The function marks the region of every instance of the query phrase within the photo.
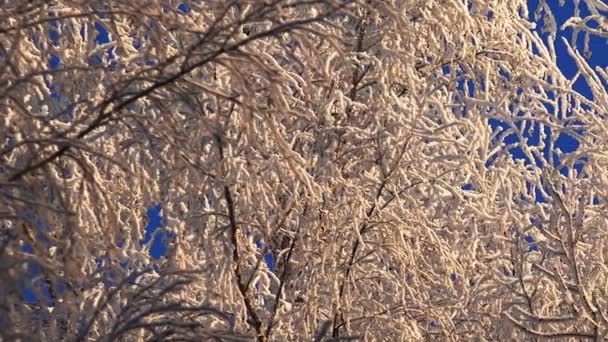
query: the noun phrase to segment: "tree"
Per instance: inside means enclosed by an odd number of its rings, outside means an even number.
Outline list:
[[[0,336],[6,340],[235,340],[284,341],[396,340],[603,340],[608,333],[606,197],[608,70],[588,65],[590,39],[606,39],[606,5],[596,0],[583,0],[590,15],[582,19],[579,9],[561,28],[544,0],[530,19],[526,1],[431,0],[355,1],[163,1],[157,0],[41,1],[5,1],[0,4],[0,218],[2,225],[0,248]],[[160,204],[166,225],[155,233],[168,237],[166,254],[157,260],[149,256],[150,243],[142,243],[146,208]],[[558,69],[556,50],[564,43],[580,72],[571,79]],[[562,152],[558,139],[575,139],[575,151]],[[575,80],[582,77],[592,92],[588,96],[575,88]],[[574,29],[571,40],[558,41],[558,31]]]

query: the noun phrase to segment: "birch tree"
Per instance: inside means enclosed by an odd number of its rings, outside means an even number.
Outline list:
[[[590,66],[591,40],[607,41],[606,5],[596,0],[575,1],[572,16],[560,26],[546,0],[533,9],[523,0],[259,1],[183,1],[149,0],[11,1],[0,1],[0,339],[8,341],[162,341],[169,340],[300,341],[401,341],[604,340],[608,333],[607,206],[608,68]],[[147,208],[161,206],[164,224],[155,234],[165,236],[166,253],[158,260],[149,255],[152,239],[144,243]],[[567,78],[559,68],[556,50],[565,46],[579,73]],[[562,151],[557,140],[566,137],[577,142],[575,151]],[[574,84],[583,79],[591,94],[580,93]]]

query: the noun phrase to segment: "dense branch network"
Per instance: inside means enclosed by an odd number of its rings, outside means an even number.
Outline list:
[[[147,340],[317,341],[512,340],[537,339],[604,340],[608,333],[608,289],[606,210],[608,147],[608,69],[590,65],[592,39],[606,40],[608,7],[597,0],[583,0],[586,13],[576,7],[570,19],[558,26],[550,2],[542,0],[531,14],[524,0],[250,1],[81,0],[77,1],[0,1],[0,340]],[[146,208],[162,206],[164,225],[146,239]],[[571,79],[557,65],[560,46],[564,46],[579,72]],[[168,238],[162,258],[150,256],[151,244],[162,235]],[[563,151],[558,140],[566,136],[578,142],[575,151]],[[580,93],[576,80],[584,80],[591,93]],[[572,30],[571,40],[561,38],[564,30]]]

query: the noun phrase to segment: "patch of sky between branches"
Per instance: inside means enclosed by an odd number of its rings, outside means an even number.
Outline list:
[[[276,268],[276,264],[275,255],[271,252],[267,251],[264,255],[264,261],[271,272],[274,272]],[[263,250],[264,248],[263,244],[261,239],[256,239],[255,242],[256,247],[260,250]]]
[[[461,186],[461,189],[465,191],[473,191],[475,190],[475,186],[474,185],[470,183],[466,183]]]
[[[49,22],[49,26],[48,35],[52,45],[57,46],[59,45],[59,36],[60,38],[59,29],[59,22],[55,20],[53,20]],[[50,12],[48,17],[56,17],[56,13],[54,12]]]
[[[48,60],[48,64],[51,70],[56,70],[60,67],[61,63],[61,59],[59,56],[55,55],[51,55]]]
[[[189,7],[186,3],[182,3],[177,6],[177,9],[183,13],[183,14],[187,14],[191,11]]]
[[[95,41],[97,46],[109,43],[111,41],[111,37],[109,31],[105,28],[103,24],[99,22],[95,22],[94,26],[96,33]],[[110,47],[105,51],[106,57],[107,62],[109,62],[108,68],[110,71],[114,71],[118,64],[115,57],[114,53],[115,47]],[[103,52],[100,54],[94,55],[90,57],[89,62],[92,65],[96,65],[100,64],[104,62]]]
[[[110,42],[110,35],[108,30],[99,22],[95,22],[94,25],[97,34],[95,40],[95,41],[97,45],[102,45],[107,43]]]
[[[29,304],[36,304],[40,303],[44,300],[47,300],[51,298],[50,289],[46,286],[42,286],[40,282],[42,278],[42,273],[40,265],[36,262],[30,262],[32,261],[26,263],[26,277],[20,281],[19,287],[21,288],[21,293],[25,302]],[[39,298],[38,294],[42,294],[43,298]]]
[[[580,142],[576,139],[570,135],[565,133],[560,133],[555,143],[556,147],[560,148],[561,151],[567,153],[571,153],[577,150],[580,144]]]
[[[143,245],[149,243],[151,239],[153,239],[149,253],[154,259],[158,259],[161,257],[166,255],[169,241],[174,237],[174,234],[170,232],[162,230],[164,226],[164,220],[161,215],[162,209],[161,205],[155,205],[147,210],[146,215],[148,219],[148,223],[145,229],[145,233],[144,238],[139,242]]]
[[[39,263],[35,261],[29,261],[25,263],[26,271],[26,276],[19,281],[19,287],[22,295],[25,302],[31,304],[37,304],[42,302],[42,300],[47,300],[51,299],[50,290],[47,283],[42,280],[44,280],[41,267]],[[31,230],[35,235],[35,240],[42,244],[48,244],[49,240],[45,236],[44,231],[51,230],[51,227],[46,224],[42,219],[36,218],[30,213],[25,213],[23,219],[28,222],[26,229]],[[21,247],[21,251],[27,254],[33,254],[34,250],[30,243],[24,242]],[[39,298],[36,290],[43,295],[43,298]]]
[[[524,237],[524,241],[528,244],[527,252],[535,252],[540,250],[538,244],[537,246],[536,241],[533,235],[529,235],[529,234]]]

